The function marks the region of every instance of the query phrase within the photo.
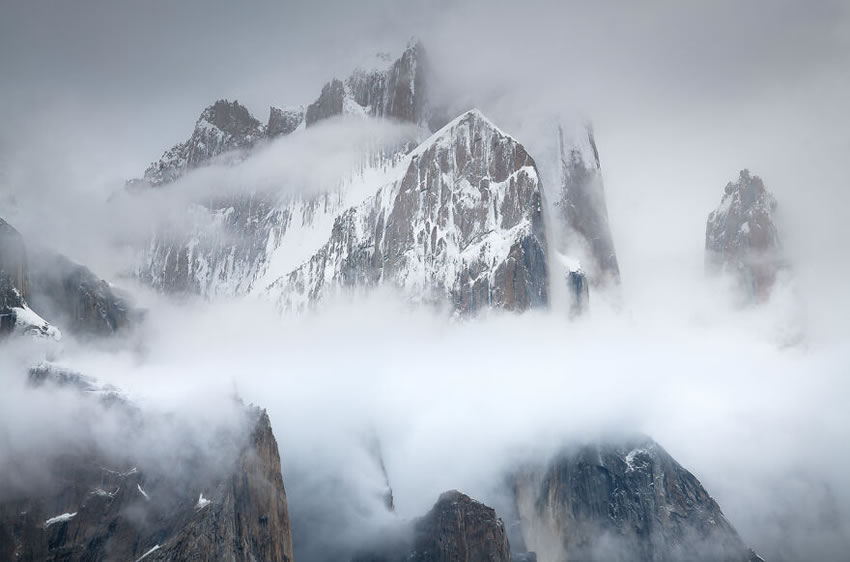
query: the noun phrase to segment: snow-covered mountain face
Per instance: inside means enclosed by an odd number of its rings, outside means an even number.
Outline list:
[[[778,232],[773,219],[777,204],[773,195],[767,191],[761,178],[751,175],[748,170],[742,170],[737,181],[728,183],[719,207],[709,214],[706,229],[706,265],[709,271],[727,270],[737,275],[743,286],[756,298],[765,298],[774,283],[778,269],[782,266],[778,253],[780,246]]]
[[[604,204],[598,155],[591,134],[583,127],[575,139],[559,137],[557,165],[560,184],[553,180],[548,196],[539,171],[527,150],[476,111],[463,114],[422,144],[422,140],[443,124],[445,111],[433,108],[429,100],[430,69],[422,44],[412,43],[396,61],[379,57],[376,65],[355,70],[347,79],[328,81],[313,104],[286,109],[272,108],[265,129],[238,104],[221,101],[204,112],[190,140],[171,149],[153,169],[164,172],[148,174],[158,186],[208,162],[237,161],[252,154],[244,149],[258,146],[278,136],[306,134],[304,130],[332,117],[386,120],[414,124],[421,132],[391,146],[364,147],[361,165],[318,193],[276,193],[239,185],[240,192],[224,196],[210,195],[191,207],[188,224],[158,228],[142,258],[136,275],[159,290],[208,296],[257,294],[273,299],[283,309],[305,309],[340,289],[389,284],[424,302],[447,302],[461,314],[485,308],[520,310],[550,304],[551,282],[569,296],[571,312],[579,312],[588,301],[588,281],[582,268],[586,254],[592,281],[619,277]],[[214,107],[228,107],[228,127],[219,126],[218,142],[205,141]],[[189,165],[188,153],[208,156]],[[544,202],[555,202],[556,212],[545,212]]]
[[[399,179],[380,188],[374,196],[336,218],[329,241],[305,263],[269,287],[269,294],[277,297],[282,308],[303,308],[339,288],[369,286],[387,283],[401,288],[413,298],[438,301],[446,299],[462,314],[489,307],[520,310],[547,303],[547,272],[539,177],[533,160],[520,144],[497,128],[475,109],[458,117],[409,154],[397,168]]]

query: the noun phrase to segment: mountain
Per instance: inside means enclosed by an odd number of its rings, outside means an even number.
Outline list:
[[[475,109],[456,118],[410,153],[398,167],[401,176],[361,204],[337,217],[329,240],[310,260],[268,287],[283,308],[306,307],[338,289],[389,284],[425,301],[446,299],[461,314],[487,308],[522,310],[547,303],[546,241],[543,226],[539,177],[534,162],[522,145],[499,129]]]
[[[736,275],[742,286],[756,299],[763,299],[768,295],[775,281],[778,272],[784,265],[779,254],[780,244],[778,232],[774,219],[777,203],[774,197],[766,188],[762,179],[745,169],[740,172],[738,180],[727,184],[719,207],[709,214],[706,227],[706,267],[709,272],[728,271]]]
[[[141,320],[142,313],[133,307],[126,296],[86,268],[48,249],[40,248],[28,251],[22,236],[0,217],[0,333],[19,332],[48,336],[59,340],[61,333],[54,324],[77,336],[110,336],[126,330]],[[52,324],[48,323],[42,316],[50,317]]]
[[[637,560],[670,561],[680,560],[756,562],[762,560],[745,545],[716,503],[696,478],[671,457],[660,445],[646,437],[613,444],[592,444],[565,449],[546,464],[526,466],[514,476],[513,487],[521,533],[521,542],[542,561],[581,560],[607,562]]]
[[[414,522],[410,531],[396,535],[384,536],[381,544],[373,545],[369,551],[358,554],[353,558],[353,562],[447,562],[468,561],[511,562],[510,547],[503,522],[493,509],[457,491],[453,490],[441,494],[437,502],[428,513]]]
[[[170,151],[145,174],[151,184],[161,185],[206,162],[239,162],[269,138],[299,134],[321,121],[339,115],[412,123],[422,132],[389,146],[364,146],[360,166],[318,191],[268,191],[247,184],[231,195],[210,193],[194,202],[183,224],[158,226],[137,267],[137,277],[163,293],[194,293],[208,297],[253,294],[271,298],[284,309],[305,309],[337,290],[386,284],[397,286],[422,301],[447,303],[461,314],[488,308],[518,310],[549,305],[554,294],[567,296],[570,315],[587,308],[590,288],[620,279],[607,217],[598,154],[592,132],[584,126],[577,135],[559,130],[557,178],[547,190],[529,152],[513,138],[531,164],[507,185],[500,183],[525,166],[521,161],[492,163],[489,150],[479,151],[477,140],[445,137],[480,128],[491,141],[493,125],[478,112],[460,114],[447,129],[446,109],[434,105],[431,92],[434,73],[422,44],[412,41],[397,60],[381,55],[373,65],[356,69],[348,78],[330,80],[313,103],[286,109],[272,108],[264,128],[240,106],[221,101],[205,110],[191,138]],[[468,150],[477,169],[465,169],[467,156],[451,157],[450,149],[430,149],[436,138],[423,139],[430,133],[442,135],[438,142]],[[204,140],[219,106],[229,108],[229,128],[216,124],[216,143]],[[410,185],[421,175],[423,199],[417,202]],[[470,117],[489,126],[457,127],[457,122]],[[547,200],[558,206],[555,215],[540,211]],[[189,163],[189,157],[171,158],[171,153],[200,155]],[[448,183],[433,175],[437,170]],[[492,164],[502,169],[483,170]]]
[[[252,116],[247,109],[236,101],[219,100],[204,110],[198,119],[191,137],[186,141],[175,145],[163,154],[159,161],[153,163],[144,171],[144,180],[135,180],[131,182],[134,186],[141,185],[160,186],[174,181],[187,172],[200,166],[221,155],[251,148],[258,141],[264,137],[265,130],[261,123]]]
[[[151,418],[115,392],[105,392],[91,379],[47,365],[34,370],[29,378],[38,390],[76,394],[81,402],[88,403],[89,418],[78,416],[77,425],[89,424],[82,433],[89,438],[75,441],[76,448],[66,444],[49,459],[39,459],[40,476],[25,484],[4,482],[0,489],[0,560],[175,560],[292,561],[292,540],[278,450],[265,410],[242,407],[242,415],[235,426],[218,429],[214,449],[204,448],[203,444],[186,436],[173,451],[149,439],[156,427],[167,427],[173,437],[185,429],[172,420]],[[106,424],[117,429],[124,450],[102,447],[93,428]],[[153,445],[154,450],[133,448],[134,441]],[[156,460],[160,454],[168,461]]]
[[[609,225],[599,154],[592,130],[587,126],[570,129],[571,135],[565,136],[565,127],[558,125],[561,178],[560,190],[556,204],[558,217],[561,222],[562,235],[566,238],[565,251],[584,257],[583,266],[588,273],[591,284],[597,285],[618,284],[621,277]]]

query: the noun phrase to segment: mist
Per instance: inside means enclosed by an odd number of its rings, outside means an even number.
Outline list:
[[[420,516],[449,488],[497,505],[501,478],[521,462],[545,459],[563,446],[626,433],[649,434],[698,477],[746,542],[768,560],[835,559],[850,548],[850,491],[843,476],[850,457],[850,378],[850,305],[845,286],[850,272],[847,155],[850,151],[850,8],[843,2],[628,3],[370,2],[356,9],[348,2],[293,3],[207,8],[207,3],[155,3],[145,11],[129,3],[88,0],[74,9],[43,1],[3,6],[0,30],[0,213],[33,243],[60,250],[130,292],[147,313],[144,326],[115,345],[95,347],[70,337],[49,346],[4,342],[0,366],[14,382],[47,354],[64,366],[121,388],[144,413],[177,417],[190,433],[168,442],[168,428],[153,426],[140,443],[162,445],[162,460],[189,440],[208,444],[214,428],[236,424],[232,396],[267,408],[280,449],[298,560],[312,560],[325,538],[342,551],[386,525]],[[186,209],[199,200],[257,189],[277,197],[320,193],[361,164],[362,146],[399,143],[422,133],[399,125],[333,121],[293,138],[278,139],[237,166],[214,165],[197,170],[164,190],[141,195],[125,193],[124,185],[173,144],[187,138],[200,111],[218,98],[240,99],[263,122],[270,106],[310,103],[332,76],[342,77],[376,50],[397,53],[411,35],[421,38],[441,79],[438,93],[459,111],[474,106],[536,154],[550,142],[552,118],[592,121],[601,158],[610,222],[623,280],[619,295],[592,292],[589,313],[570,322],[562,311],[496,314],[460,321],[445,311],[412,307],[392,291],[338,297],[306,315],[283,315],[264,299],[173,300],[153,293],[129,278],[137,251],[158,223],[186,227]],[[760,176],[778,200],[782,246],[792,267],[765,304],[744,306],[731,278],[705,278],[703,263],[705,218],[742,167]],[[44,422],[85,416],[91,407],[72,398],[48,399],[17,381],[0,395],[0,468],[49,455],[89,430]],[[397,505],[395,516],[383,509],[384,475],[366,444],[376,438]],[[107,450],[119,448],[112,419],[96,439]],[[320,522],[311,538],[302,530],[305,521]]]

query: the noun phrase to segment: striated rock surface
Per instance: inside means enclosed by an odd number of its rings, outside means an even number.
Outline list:
[[[706,227],[706,267],[710,272],[729,271],[737,275],[742,285],[756,298],[766,298],[775,281],[777,272],[783,265],[779,255],[779,236],[774,221],[774,215],[777,205],[775,198],[765,187],[761,178],[750,174],[749,170],[741,170],[737,182],[728,182],[720,206],[709,214]]]
[[[489,307],[520,311],[547,303],[547,269],[539,177],[533,160],[521,144],[498,129],[476,109],[459,116],[412,152],[399,166],[400,178],[378,190],[377,194],[336,218],[329,241],[303,265],[274,283],[268,291],[277,295],[282,308],[303,308],[340,289],[388,284],[402,289],[408,294],[425,301],[447,300],[458,312],[466,313]]]
[[[583,560],[606,562],[635,560],[656,561],[675,561],[679,560],[756,562],[762,559],[748,549],[713,499],[694,476],[680,465],[656,443],[646,437],[617,445],[589,445],[564,451],[545,466],[527,467],[516,476],[513,486],[523,542],[542,561]]]
[[[77,393],[90,404],[75,419],[76,427],[91,438],[74,440],[48,459],[38,459],[39,469],[25,482],[0,476],[0,558],[7,560],[175,560],[292,561],[292,539],[278,451],[266,412],[253,408],[243,409],[244,416],[234,425],[217,429],[214,448],[202,448],[196,439],[179,437],[185,429],[171,421],[148,418],[113,389],[99,387],[89,378],[46,365],[30,371],[30,381],[40,389]],[[160,451],[132,447],[137,441],[157,445],[151,438],[163,422],[176,447]],[[93,429],[106,423],[121,432],[120,446],[101,446]]]
[[[345,80],[334,79],[324,86],[318,99],[307,108],[306,119],[307,127],[329,117],[345,114],[387,118],[417,124],[432,130],[438,129],[445,124],[441,113],[432,109],[429,103],[430,73],[428,59],[421,42],[411,42],[397,60],[391,62],[387,55],[378,55],[372,68],[358,68]]]
[[[565,136],[564,128],[559,127],[559,147],[561,170],[561,186],[556,202],[558,219],[561,223],[562,235],[566,236],[566,249],[583,257],[582,262],[588,272],[592,285],[603,285],[619,282],[620,273],[609,225],[599,156],[592,130],[586,126]]]
[[[136,180],[130,184],[144,183],[153,186],[159,186],[172,182],[188,171],[198,167],[223,154],[252,148],[256,142],[264,137],[265,130],[261,123],[250,114],[247,109],[236,101],[218,100],[202,112],[195,125],[193,133],[187,141],[177,144],[163,154],[159,161],[152,163],[145,171],[143,180]]]
[[[510,547],[503,522],[493,509],[457,491],[450,491],[442,494],[432,509],[424,516],[415,522],[411,534],[390,540],[368,552],[362,553],[354,557],[354,562],[507,562],[511,560]]]

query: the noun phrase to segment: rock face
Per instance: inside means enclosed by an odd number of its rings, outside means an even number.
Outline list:
[[[713,272],[724,270],[732,272],[737,275],[742,285],[757,299],[765,298],[770,292],[782,263],[779,257],[779,237],[773,218],[777,204],[775,198],[767,191],[761,178],[751,175],[748,170],[742,170],[737,181],[728,183],[719,207],[709,214],[706,229],[706,266],[708,271]]]
[[[121,296],[110,284],[99,278],[84,266],[75,263],[61,255],[46,251],[34,252],[31,262],[31,304],[38,310],[72,333],[79,335],[110,336],[127,329],[139,315],[125,297]]]
[[[682,467],[655,442],[645,438],[619,445],[592,445],[569,450],[556,457],[546,467],[528,467],[516,476],[514,490],[523,539],[528,550],[535,552],[541,562],[573,560],[623,561],[632,560],[663,561],[686,560],[709,561],[759,561],[759,557],[747,548],[715,502],[693,475]]]
[[[264,136],[265,130],[260,122],[250,115],[247,109],[236,101],[219,100],[204,110],[198,119],[191,137],[185,142],[177,144],[163,154],[159,161],[152,163],[145,172],[143,182],[152,186],[159,186],[172,182],[189,170],[199,167],[214,158],[229,152],[248,149]]]
[[[62,336],[58,329],[47,322],[29,307],[27,300],[30,296],[30,273],[26,246],[20,233],[0,217],[0,336],[15,332],[58,339]]]
[[[266,135],[272,138],[290,134],[296,130],[305,120],[305,111],[303,107],[281,109],[276,107],[271,107],[268,123],[266,127]]]
[[[596,285],[619,283],[620,273],[609,225],[599,156],[592,130],[584,127],[570,136],[575,138],[565,139],[565,130],[559,126],[559,140],[561,167],[561,188],[557,202],[558,213],[567,242],[567,248],[582,255],[585,268],[588,272],[591,284]]]
[[[413,42],[407,46],[400,58],[390,63],[387,56],[380,56],[372,68],[359,68],[343,81],[335,79],[324,86],[318,100],[308,107],[306,115],[306,125],[310,126],[323,119],[342,114],[365,115],[392,119],[416,124],[435,130],[444,125],[429,104],[429,73],[427,56],[421,43]]]
[[[244,423],[221,437],[221,447],[215,451],[194,451],[191,441],[163,466],[144,459],[138,466],[127,451],[117,454],[90,444],[80,450],[64,453],[46,464],[50,476],[45,484],[0,488],[0,558],[12,560],[175,560],[292,561],[292,540],[277,445],[265,411],[246,409]],[[90,400],[95,389],[87,378],[42,367],[29,376],[33,382],[79,390]],[[125,401],[100,394],[103,411],[113,414],[109,419],[131,428],[129,436],[153,420],[145,419]],[[171,424],[171,431],[181,430]]]
[[[493,509],[457,491],[450,491],[442,494],[432,509],[423,517],[414,523],[412,537],[376,547],[372,552],[360,554],[354,557],[354,562],[507,562],[511,560],[510,547],[503,523]]]
[[[21,234],[0,218],[0,334],[14,331],[59,338],[59,330],[43,319],[41,314],[70,332],[82,336],[109,336],[124,330],[141,318],[141,313],[132,307],[128,300],[107,283],[96,276],[87,268],[47,249],[38,249],[28,253]]]
[[[270,293],[278,293],[282,308],[306,307],[338,289],[391,284],[426,301],[447,299],[458,312],[465,313],[489,307],[520,311],[547,303],[547,271],[539,179],[534,162],[522,145],[497,128],[475,109],[455,119],[410,154],[398,169],[404,174],[362,204],[337,217],[329,241],[303,265],[270,286]]]

